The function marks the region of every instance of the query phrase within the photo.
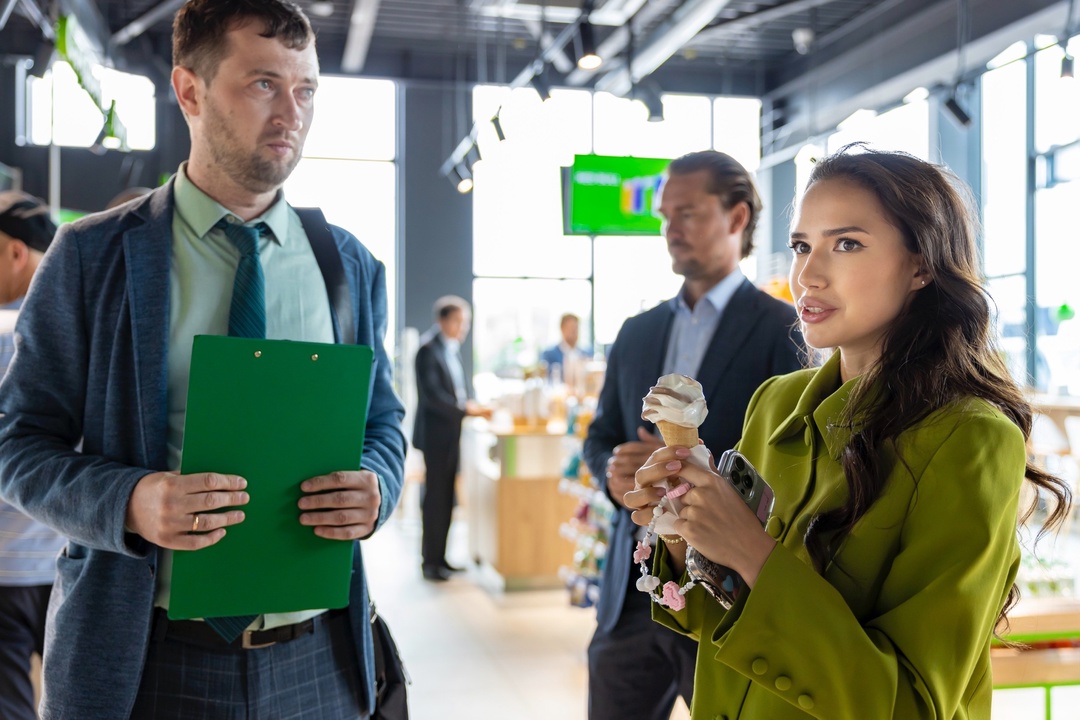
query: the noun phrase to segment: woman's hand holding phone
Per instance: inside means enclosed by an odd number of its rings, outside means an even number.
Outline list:
[[[626,494],[624,499],[628,508],[634,509],[633,519],[636,524],[647,526],[652,516],[652,509],[663,495],[655,485],[665,479],[673,485],[682,482],[689,482],[693,488],[681,497],[682,508],[674,529],[694,548],[713,562],[727,566],[739,573],[749,587],[753,587],[757,576],[776,543],[764,530],[761,522],[729,481],[716,472],[700,468],[685,462],[690,451],[677,447],[664,447],[655,452],[635,475],[637,489]]]

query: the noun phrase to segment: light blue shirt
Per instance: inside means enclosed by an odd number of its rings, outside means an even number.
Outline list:
[[[51,585],[54,581],[56,556],[67,541],[50,528],[30,518],[4,502],[0,501],[0,586],[28,586]],[[0,333],[0,377],[5,372],[13,357],[15,348],[13,326],[22,302],[22,298],[1,307],[3,329]]]
[[[451,375],[459,408],[464,408],[468,397],[464,371],[460,355],[460,341],[450,338],[443,335],[443,341],[445,349],[444,357]]]
[[[168,365],[168,468],[180,469],[192,344],[195,334],[228,335],[228,317],[239,252],[223,231],[214,227],[222,217],[233,223],[241,221],[186,178],[186,162],[179,167],[174,186],[175,210],[172,223],[173,240],[170,274],[170,307]],[[264,271],[266,294],[266,338],[329,343],[335,342],[326,285],[300,219],[281,196],[263,215],[246,223],[252,227],[263,221],[271,230],[259,239],[259,257]],[[170,590],[172,551],[161,551],[155,605],[167,608]],[[267,628],[298,622],[322,611],[306,611],[262,616],[252,626]]]
[[[691,309],[685,299],[683,290],[671,301],[675,316],[668,342],[662,374],[678,373],[696,379],[699,373],[702,361],[730,299],[745,279],[740,269],[736,269],[711,289]]]

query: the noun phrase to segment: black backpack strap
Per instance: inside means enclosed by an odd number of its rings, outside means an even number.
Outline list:
[[[354,344],[356,339],[355,328],[353,321],[352,302],[340,254],[325,217],[319,208],[294,208],[301,221],[323,276],[331,306],[337,318],[343,344]]]

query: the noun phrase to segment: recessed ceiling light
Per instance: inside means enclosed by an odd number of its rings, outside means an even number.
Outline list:
[[[310,14],[318,17],[325,18],[331,16],[334,12],[334,6],[332,2],[325,0],[319,0],[310,4],[309,9]]]

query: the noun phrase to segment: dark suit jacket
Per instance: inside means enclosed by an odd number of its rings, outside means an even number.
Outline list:
[[[422,451],[429,447],[453,441],[458,435],[465,411],[458,403],[452,376],[445,359],[446,346],[437,325],[426,333],[415,357],[415,369],[418,399],[412,442],[413,446]],[[465,382],[467,396],[472,397],[471,385],[466,375]]]
[[[148,473],[167,469],[167,370],[173,201],[172,182],[142,199],[62,227],[41,264],[18,321],[19,350],[0,387],[0,493],[16,507],[71,539],[58,559],[45,648],[44,676],[48,690],[41,707],[41,718],[127,719],[135,699],[149,643],[158,558],[157,547],[124,530],[126,510],[133,487]],[[382,344],[387,324],[385,269],[351,234],[332,226],[332,233],[343,263],[356,325],[352,342],[374,347],[375,357],[361,465],[378,475],[382,497],[378,525],[389,519],[402,489],[405,442],[400,426],[404,410],[392,387],[391,366]],[[358,541],[354,553],[349,612],[362,676],[358,679],[369,711],[374,705],[374,663],[366,584]],[[331,306],[335,337],[341,343],[341,329]]]
[[[699,429],[699,435],[715,456],[734,446],[740,437],[746,408],[756,388],[771,376],[801,369],[805,357],[800,333],[795,329],[796,315],[794,307],[765,293],[746,280],[739,286],[729,302],[707,350],[697,378],[703,387],[709,413]],[[625,321],[611,349],[597,409],[584,445],[584,455],[591,473],[605,485],[606,465],[615,445],[637,440],[637,427],[653,428],[653,424],[641,419],[642,400],[661,375],[675,310],[669,301]],[[636,527],[625,509],[616,502],[597,611],[598,630],[611,631],[620,615],[629,583]]]

